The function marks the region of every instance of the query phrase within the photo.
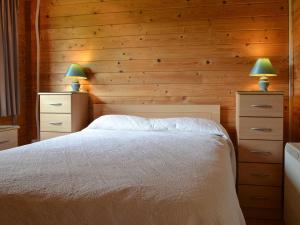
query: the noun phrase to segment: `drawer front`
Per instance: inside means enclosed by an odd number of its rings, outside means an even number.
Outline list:
[[[3,150],[15,147],[19,146],[18,145],[18,131],[16,130],[10,130],[6,131],[0,132],[0,150]]]
[[[269,117],[283,117],[283,95],[240,95],[239,98],[239,115],[242,116],[254,116],[258,117],[262,116]]]
[[[248,139],[269,140],[283,140],[283,119],[281,118],[258,118],[244,117],[240,117],[239,120],[239,139]]]
[[[239,163],[239,167],[238,182],[240,184],[256,185],[275,186],[282,186],[282,165],[280,164],[269,164],[249,163]]]
[[[243,207],[265,208],[282,208],[282,192],[281,188],[277,187],[254,186],[246,185],[239,185],[238,188],[238,193],[240,204]]]
[[[40,127],[41,131],[58,132],[72,132],[71,119],[71,114],[41,114],[40,117]]]
[[[238,158],[239,162],[254,162],[275,163],[282,163],[283,161],[283,142],[281,141],[275,141],[253,140],[239,140],[238,149]]]
[[[282,219],[282,209],[275,209],[257,208],[248,208],[242,207],[243,215],[244,213],[245,218],[250,219],[272,219],[277,220]]]
[[[71,113],[71,95],[40,95],[40,112],[43,113]]]
[[[57,137],[67,135],[71,133],[52,132],[41,132],[40,134],[40,138],[41,142],[43,140],[45,140]]]

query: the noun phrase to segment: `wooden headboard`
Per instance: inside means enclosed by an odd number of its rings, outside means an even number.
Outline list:
[[[138,105],[118,104],[93,104],[93,117],[96,118],[102,115],[117,114],[122,114],[138,116],[147,117],[157,118],[176,117],[195,117],[209,119],[220,122],[220,105],[153,105],[155,104],[149,105],[142,104]]]

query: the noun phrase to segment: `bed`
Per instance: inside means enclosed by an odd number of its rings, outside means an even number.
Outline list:
[[[224,128],[218,123],[220,119],[220,107],[195,105],[185,106],[161,105],[94,105],[94,117],[105,115],[97,119],[82,131],[68,135],[0,152],[0,224],[7,225],[246,225],[239,205],[235,189],[235,159],[232,144]],[[133,116],[115,115],[111,114],[125,114]],[[165,119],[171,117],[178,118]],[[152,117],[157,119],[145,118]]]

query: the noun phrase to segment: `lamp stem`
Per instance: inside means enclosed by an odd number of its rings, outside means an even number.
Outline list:
[[[265,92],[269,90],[268,89],[270,83],[268,77],[264,76],[262,76],[262,78],[261,76],[258,84],[260,88],[260,90]]]
[[[71,83],[72,91],[77,92],[79,92],[80,88],[80,84],[78,80],[73,80],[72,85]]]

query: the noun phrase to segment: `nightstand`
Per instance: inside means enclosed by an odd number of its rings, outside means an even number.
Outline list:
[[[88,122],[88,93],[78,92],[63,92],[61,93],[39,93],[40,101],[40,139],[44,140],[68,134],[79,131],[87,126]]]
[[[265,219],[282,219],[282,187],[283,169],[282,165],[283,161],[283,101],[284,97],[283,92],[237,92],[236,97],[236,119],[238,147],[238,193],[241,207],[246,218]]]
[[[18,132],[19,126],[0,126],[0,151],[3,150],[13,148],[18,146]]]

